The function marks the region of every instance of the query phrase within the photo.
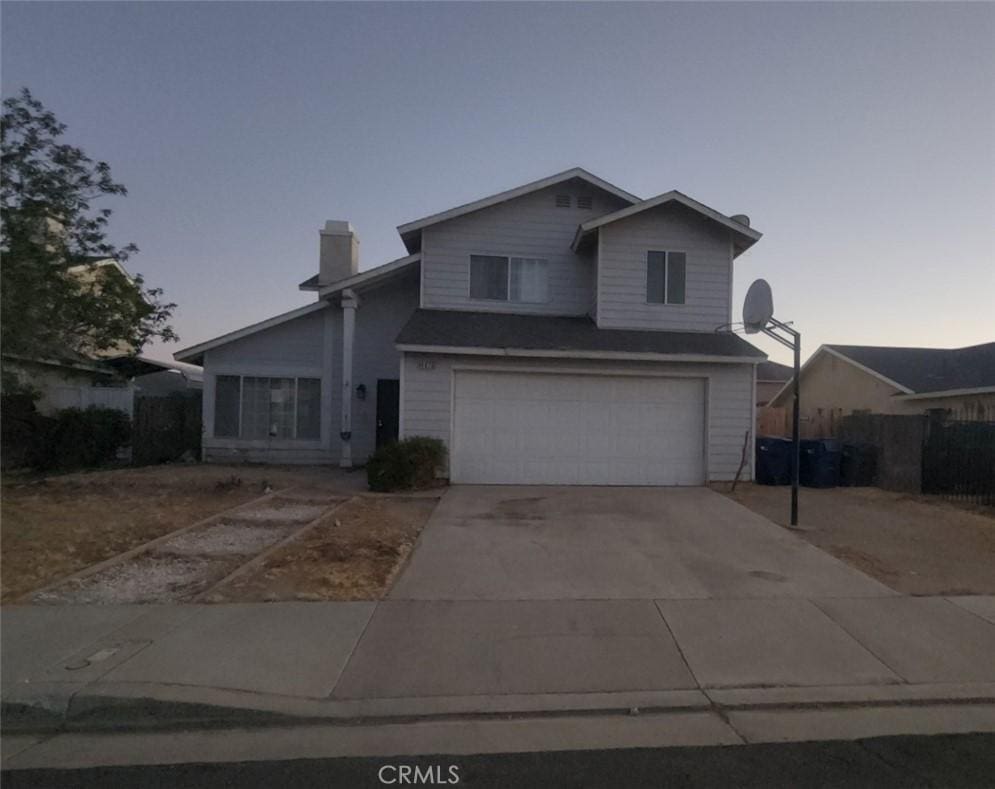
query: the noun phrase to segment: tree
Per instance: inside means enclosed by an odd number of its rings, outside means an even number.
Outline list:
[[[133,243],[117,249],[105,236],[112,210],[92,208],[91,203],[103,197],[128,194],[126,188],[113,180],[108,163],[92,160],[81,149],[60,142],[66,127],[25,88],[17,96],[4,99],[0,121],[0,247],[0,338],[3,344],[3,391],[17,389],[16,371],[8,365],[8,357],[72,361],[118,349],[136,354],[152,337],[174,342],[178,339],[168,322],[176,304],[161,302],[162,289],[146,289],[141,275],[127,276],[119,266],[94,264],[109,260],[121,263],[138,250]]]

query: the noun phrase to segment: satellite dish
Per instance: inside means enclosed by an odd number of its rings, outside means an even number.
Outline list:
[[[743,309],[743,321],[746,333],[751,334],[759,333],[762,329],[766,327],[773,314],[773,304],[771,287],[765,279],[757,279],[750,286],[745,297]]]

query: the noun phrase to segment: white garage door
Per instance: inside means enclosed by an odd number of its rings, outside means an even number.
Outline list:
[[[452,444],[451,477],[457,483],[504,484],[679,485],[696,485],[704,483],[704,414],[705,388],[703,379],[530,373],[456,372],[454,384],[454,432]]]

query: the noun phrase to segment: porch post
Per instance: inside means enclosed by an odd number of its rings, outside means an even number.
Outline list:
[[[341,449],[340,468],[352,468],[351,425],[351,420],[353,354],[355,323],[355,316],[359,303],[359,297],[351,290],[344,290],[342,294],[341,303],[343,314],[342,382],[341,415],[340,435],[341,441]]]

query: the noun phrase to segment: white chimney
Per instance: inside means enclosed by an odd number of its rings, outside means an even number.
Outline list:
[[[320,233],[319,272],[319,286],[325,286],[354,275],[358,273],[359,249],[359,240],[348,221],[328,220]]]

